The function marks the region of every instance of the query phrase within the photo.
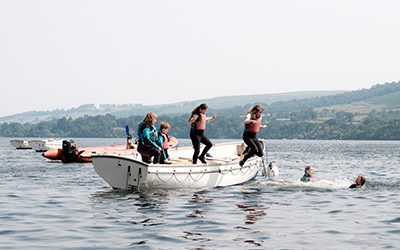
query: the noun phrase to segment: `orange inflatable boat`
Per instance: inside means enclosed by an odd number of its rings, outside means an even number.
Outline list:
[[[92,154],[102,154],[106,153],[111,154],[132,154],[137,152],[136,148],[132,146],[127,149],[127,145],[115,146],[98,147],[86,148],[82,148],[78,149],[74,141],[72,140],[64,140],[62,143],[62,148],[51,149],[47,151],[42,154],[45,158],[52,160],[60,160],[65,163],[75,162],[86,163],[92,163]]]

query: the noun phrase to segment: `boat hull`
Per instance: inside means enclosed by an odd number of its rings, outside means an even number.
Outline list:
[[[46,152],[47,150],[61,148],[62,146],[62,140],[46,139],[44,140],[34,140],[28,141],[28,144],[37,152]]]
[[[24,140],[12,140],[11,139],[10,144],[17,149],[32,149],[32,148],[28,143],[28,141]]]
[[[227,186],[240,184],[251,180],[255,178],[263,163],[262,159],[257,157],[250,158],[242,168],[238,162],[240,157],[228,158],[208,158],[208,164],[191,164],[186,157],[178,157],[174,159],[183,159],[174,162],[174,164],[148,164],[141,161],[139,154],[130,156],[112,155],[93,155],[92,158],[94,168],[97,174],[113,188],[133,190],[150,189],[154,188],[159,189],[193,189],[217,187]],[[180,155],[177,149],[176,156],[186,154],[187,149],[182,149]],[[219,151],[216,148],[215,152]]]

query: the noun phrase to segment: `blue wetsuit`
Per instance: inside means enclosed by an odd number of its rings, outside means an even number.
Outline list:
[[[141,122],[138,126],[138,132],[139,140],[138,151],[141,155],[142,157],[142,161],[147,163],[151,163],[151,157],[153,157],[153,162],[154,164],[159,163],[161,155],[161,153],[159,150],[158,132],[156,128],[150,124],[149,124],[145,122]]]
[[[312,178],[306,171],[303,176],[300,180],[301,181],[305,183],[307,183],[311,181],[312,179]]]

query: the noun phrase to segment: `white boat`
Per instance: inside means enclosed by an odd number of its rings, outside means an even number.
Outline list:
[[[25,140],[21,140],[15,139],[17,140],[10,140],[10,144],[17,149],[32,149],[32,147],[27,143],[29,142]]]
[[[239,161],[244,148],[242,142],[236,142],[232,143],[224,143],[214,145],[209,152],[212,157],[206,157],[207,164],[192,164],[191,159],[193,152],[193,147],[185,147],[168,150],[172,164],[148,164],[141,161],[140,154],[129,155],[105,154],[92,155],[93,165],[96,173],[112,187],[117,189],[138,190],[149,188],[174,189],[190,189],[205,188],[225,186],[240,184],[254,179],[261,167],[265,168],[263,159],[258,157],[251,157],[241,168]]]
[[[28,141],[28,144],[37,152],[44,152],[50,149],[57,148],[62,148],[62,140],[49,139],[45,139],[43,140],[32,140]]]

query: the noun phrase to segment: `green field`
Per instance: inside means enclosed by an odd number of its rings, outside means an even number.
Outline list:
[[[400,92],[396,92],[384,95],[377,96],[360,101],[347,104],[343,104],[327,106],[315,108],[316,111],[321,111],[325,109],[339,111],[347,112],[361,115],[366,114],[374,110],[376,111],[391,110],[396,110],[400,109]]]
[[[389,108],[400,108],[400,92],[393,92],[395,93],[385,94],[387,95],[378,96],[364,100],[368,103],[370,103],[376,105],[383,105]]]

